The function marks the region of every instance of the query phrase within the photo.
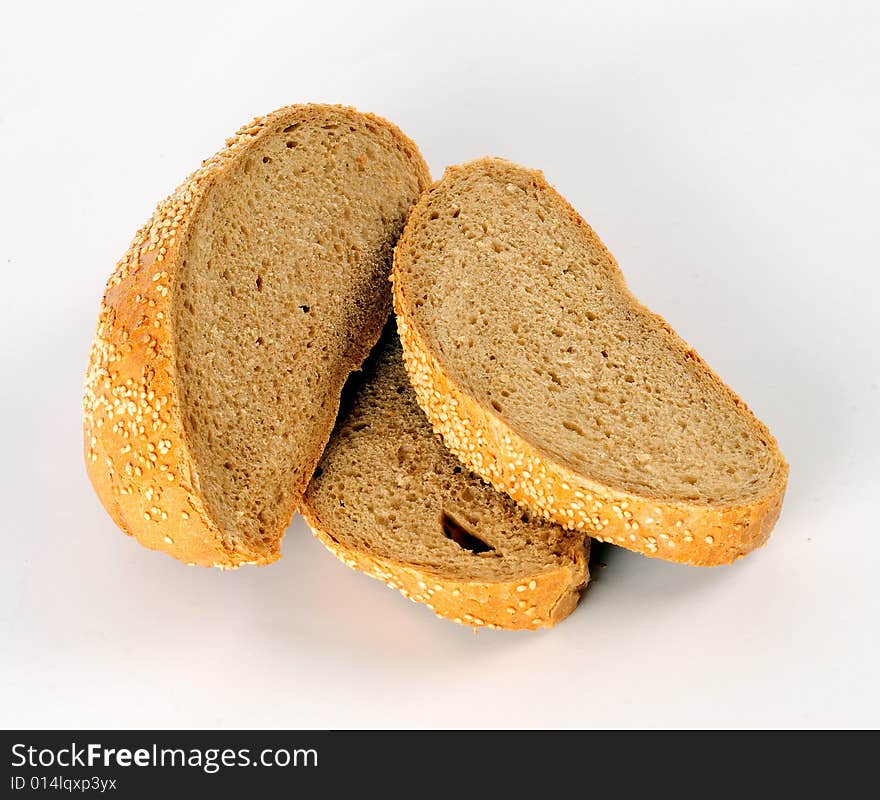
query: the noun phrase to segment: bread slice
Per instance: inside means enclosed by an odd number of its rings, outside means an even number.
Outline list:
[[[539,519],[534,520],[507,497],[462,468],[434,434],[418,406],[404,368],[396,334],[391,329],[381,341],[362,376],[353,376],[356,385],[305,495],[301,511],[320,540],[345,563],[383,581],[410,599],[427,604],[436,614],[466,625],[523,629],[554,625],[573,609],[587,580],[588,538]]]
[[[395,308],[407,366],[420,404],[448,447],[470,468],[528,508],[570,528],[651,556],[697,565],[728,564],[765,542],[780,511],[789,468],[769,431],[664,320],[649,311],[629,292],[615,260],[589,226],[539,173],[499,159],[483,159],[450,169],[415,206],[396,250],[393,276]]]
[[[370,352],[390,311],[389,271],[392,249],[412,204],[429,181],[429,172],[415,145],[389,122],[342,106],[290,106],[247,124],[163,202],[137,236],[107,283],[87,373],[84,402],[85,457],[90,478],[103,504],[120,527],[148,547],[163,550],[188,563],[226,567],[276,560],[280,542],[332,429],[346,377]]]

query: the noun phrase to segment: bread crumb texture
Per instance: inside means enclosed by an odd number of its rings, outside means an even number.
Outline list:
[[[342,106],[289,106],[245,125],[158,207],[150,221],[140,229],[107,283],[87,369],[83,406],[85,461],[94,489],[117,526],[149,548],[165,551],[186,563],[226,568],[276,560],[282,537],[333,426],[343,384],[374,344],[391,307],[387,284],[392,248],[411,206],[430,180],[427,168],[415,145],[389,122]]]
[[[588,580],[587,561],[589,541],[583,534],[535,518],[463,467],[442,444],[418,406],[404,368],[396,333],[388,331],[361,375],[353,376],[339,421],[304,498],[302,512],[319,539],[344,563],[382,581],[414,602],[422,603],[439,616],[477,628],[535,629],[555,624],[571,612]]]
[[[406,365],[419,403],[449,449],[468,467],[526,507],[567,528],[654,557],[696,565],[729,564],[765,542],[779,514],[789,469],[769,431],[665,321],[642,306],[628,290],[616,262],[592,230],[539,173],[499,159],[484,159],[449,169],[413,209],[395,253],[393,296]]]

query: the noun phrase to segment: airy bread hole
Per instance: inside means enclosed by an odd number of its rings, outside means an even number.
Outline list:
[[[574,433],[580,436],[584,436],[586,435],[584,431],[580,426],[575,423],[568,420],[563,420],[562,425],[565,429]]]
[[[484,541],[472,531],[468,529],[465,525],[444,509],[441,513],[440,522],[444,536],[457,544],[463,549],[475,554],[494,552],[495,548]]]

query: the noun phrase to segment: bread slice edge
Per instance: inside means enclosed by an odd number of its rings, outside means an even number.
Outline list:
[[[413,602],[423,604],[438,617],[478,629],[535,630],[542,627],[553,627],[573,611],[589,581],[588,559],[589,553],[589,539],[585,538],[581,547],[573,548],[571,563],[554,569],[518,577],[514,580],[489,582],[455,579],[421,566],[376,555],[360,548],[348,547],[335,538],[312,508],[304,505],[301,512],[316,538],[345,565],[382,582]]]

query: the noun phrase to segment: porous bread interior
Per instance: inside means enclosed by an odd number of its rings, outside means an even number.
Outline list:
[[[462,467],[437,438],[417,403],[403,365],[400,345],[395,332],[389,328],[366,366],[364,375],[352,375],[354,385],[303,501],[324,531],[349,548],[425,569],[452,579],[502,581],[540,573],[572,563],[573,549],[581,544],[582,536],[530,517],[509,498],[501,494]],[[476,552],[447,536],[462,528],[482,552]]]
[[[639,304],[627,290],[614,259],[591,230],[536,173],[499,159],[487,159],[448,171],[408,230],[406,258],[399,258],[398,270],[413,322],[454,382],[518,435],[574,471],[604,485],[643,496],[714,505],[738,505],[766,495],[782,460],[763,427],[660,320]]]
[[[328,108],[278,123],[270,134],[260,138],[208,192],[182,252],[174,326],[178,367],[178,387],[184,424],[208,510],[229,544],[244,536],[252,545],[276,539],[291,518],[335,419],[340,393],[350,370],[358,366],[378,334],[390,306],[387,279],[393,247],[419,189],[419,172],[388,129],[345,109]]]

